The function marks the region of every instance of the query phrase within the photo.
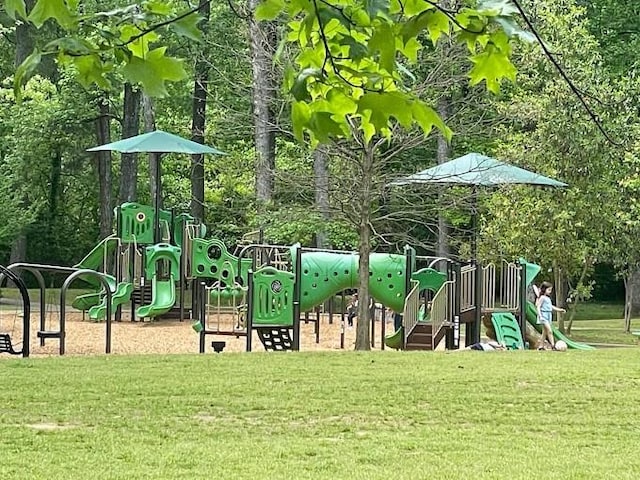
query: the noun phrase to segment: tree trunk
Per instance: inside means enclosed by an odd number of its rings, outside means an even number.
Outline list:
[[[640,269],[634,269],[631,274],[629,280],[631,295],[631,308],[630,315],[631,317],[640,315]]]
[[[97,168],[99,185],[100,233],[100,238],[104,238],[110,235],[112,231],[113,214],[112,205],[112,155],[110,151],[101,151],[97,153]],[[96,122],[96,133],[98,145],[109,143],[111,135],[110,128],[109,104],[106,98],[102,98],[99,103],[99,109],[100,115]]]
[[[438,214],[438,239],[436,252],[435,256],[449,258],[449,247],[448,243],[449,233],[449,228],[445,218],[442,214]],[[437,145],[436,158],[439,165],[444,163],[450,160],[451,152],[450,145],[442,133],[438,133],[437,138]],[[448,122],[450,107],[449,109],[450,100],[448,96],[443,96],[438,100],[437,110],[444,123]],[[473,232],[474,236],[477,233]]]
[[[30,55],[33,50],[35,42],[34,36],[35,32],[33,25],[25,21],[21,21],[16,26],[16,31],[15,36],[16,40],[15,61],[16,69]],[[27,241],[26,232],[21,231],[11,245],[10,257],[9,264],[26,261]],[[35,3],[35,0],[26,0],[25,4],[27,13],[31,11]],[[26,204],[26,198],[22,201]],[[17,275],[22,275],[19,271]]]
[[[137,135],[139,131],[140,91],[136,89],[134,90],[131,84],[125,82],[124,91],[124,110],[122,132],[123,139]],[[119,202],[131,202],[137,200],[137,175],[138,171],[137,158],[137,154],[123,154],[121,156],[121,172],[119,198]]]
[[[359,193],[359,203],[360,215],[358,228],[359,238],[358,249],[359,253],[358,288],[359,298],[355,350],[370,350],[370,316],[369,273],[370,269],[369,264],[371,248],[371,203],[373,191],[374,159],[374,147],[370,144],[365,144],[362,155],[362,169],[358,183]]]
[[[554,279],[555,301],[555,306],[561,307],[564,305],[566,297],[566,284],[563,272],[557,265],[554,265]],[[558,328],[560,332],[565,333],[565,321],[564,314],[557,312],[558,324]]]
[[[275,160],[275,116],[272,110],[272,106],[275,94],[275,90],[271,66],[273,53],[276,47],[276,34],[275,25],[271,22],[259,22],[252,16],[249,21],[249,27],[253,81],[253,112],[254,134],[256,153],[256,197],[260,205],[271,201],[273,197]],[[249,0],[249,7],[252,13],[262,0]]]
[[[624,329],[625,333],[629,333],[631,329],[632,308],[634,295],[636,289],[633,281],[632,280],[632,276],[626,273],[624,277],[625,295],[624,320]]]
[[[329,185],[329,180],[328,157],[326,147],[318,146],[313,153],[314,167],[315,193],[315,205],[323,220],[323,228],[316,232],[316,244],[317,248],[330,248],[328,233],[324,227],[328,222],[330,218]]]
[[[198,143],[204,144],[204,136],[206,121],[206,110],[207,94],[209,74],[209,63],[204,52],[200,51],[195,66],[195,74],[192,115],[192,140]],[[203,154],[192,155],[191,188],[191,213],[194,217],[203,221],[205,214],[205,187],[204,156]],[[204,0],[200,0],[200,8],[199,13],[203,19],[200,29],[205,32],[210,16],[210,2]]]
[[[162,190],[159,153],[148,153],[149,172],[150,194],[153,205],[158,204],[161,209],[163,204],[162,195]],[[156,129],[154,105],[151,97],[143,93],[142,98],[143,127],[145,133],[153,131]],[[158,203],[156,203],[156,195],[158,198]]]

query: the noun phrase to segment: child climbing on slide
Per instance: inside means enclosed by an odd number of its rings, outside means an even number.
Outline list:
[[[545,350],[545,337],[549,342],[555,351],[555,342],[551,326],[552,322],[552,312],[555,311],[564,313],[565,309],[553,306],[550,296],[554,287],[548,282],[543,282],[540,287],[538,297],[536,301],[537,317],[537,324],[542,326],[542,335],[538,350]]]

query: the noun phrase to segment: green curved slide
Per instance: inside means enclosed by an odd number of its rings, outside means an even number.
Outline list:
[[[564,341],[567,344],[568,348],[582,350],[594,350],[594,347],[583,343],[573,341],[566,336],[552,325],[552,331],[555,339]],[[524,259],[520,257],[520,263],[525,267],[525,276],[527,287],[531,284],[542,268],[538,265],[528,262]],[[537,324],[537,308],[532,302],[527,301],[525,312],[525,316],[528,322],[540,333],[542,330],[542,326]]]
[[[129,302],[133,289],[133,284],[129,282],[120,282],[117,286],[112,294],[111,304],[112,312],[120,305]],[[91,306],[89,309],[89,318],[96,320],[101,320],[106,317],[107,303],[107,298],[105,294],[98,305]]]
[[[593,346],[587,344],[574,341],[567,337],[559,330],[552,326],[552,331],[555,339],[564,341],[567,344],[568,348],[582,350],[595,350]],[[526,311],[526,319],[540,334],[542,330],[542,326],[537,324],[537,310],[535,305],[528,301]]]
[[[118,239],[112,236],[104,238],[77,264],[73,268],[96,270],[97,271],[102,267],[105,256],[110,256],[117,246]],[[98,305],[102,300],[100,292],[93,292],[86,294],[77,296],[72,303],[73,308],[84,311],[88,310],[92,307]],[[102,289],[102,285],[98,278],[92,276],[90,277],[80,277],[83,281],[95,288]],[[112,292],[115,288],[115,278],[111,276],[105,276],[110,285]]]
[[[390,348],[398,350],[402,349],[404,345],[404,328],[402,327],[397,330],[391,335],[385,337],[385,345]]]
[[[155,317],[163,314],[169,311],[173,306],[176,300],[175,289],[175,280],[173,274],[166,280],[159,280],[157,275],[152,276],[152,300],[150,304],[141,306],[136,310],[136,315],[141,318]]]

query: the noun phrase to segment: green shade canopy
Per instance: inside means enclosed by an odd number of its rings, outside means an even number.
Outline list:
[[[491,187],[509,184],[521,184],[550,187],[566,187],[567,184],[477,153],[471,153],[440,165],[438,165],[393,182],[392,185],[427,184],[462,185]]]
[[[156,130],[147,133],[131,137],[107,144],[88,149],[89,152],[108,151],[116,151],[122,153],[149,153],[153,155],[157,170],[154,199],[155,220],[154,231],[154,239],[156,243],[160,241],[160,235],[159,218],[161,191],[162,184],[161,179],[161,155],[166,153],[201,154],[209,154],[226,155],[225,153],[215,148],[198,143],[161,130]]]
[[[103,151],[117,151],[123,153],[159,153],[212,154],[225,155],[225,153],[215,148],[211,147],[159,130],[156,130],[151,132],[124,139],[111,143],[91,148],[86,151],[90,152]]]

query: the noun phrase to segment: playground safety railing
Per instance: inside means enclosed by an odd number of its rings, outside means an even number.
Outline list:
[[[520,305],[520,286],[522,267],[516,263],[511,263],[504,261],[502,266],[501,285],[501,306],[510,310],[517,310]]]
[[[476,265],[466,265],[461,268],[461,283],[460,287],[461,295],[460,308],[461,312],[465,312],[474,309],[476,304],[475,293],[475,279]]]
[[[436,333],[446,324],[451,324],[455,307],[455,281],[446,281],[441,287],[435,295],[431,303],[430,316],[432,324],[432,348],[435,349],[436,345]]]
[[[483,309],[493,310],[495,309],[496,277],[496,268],[495,264],[491,263],[483,267],[482,272],[482,293],[481,304]]]
[[[419,281],[411,280],[412,287],[409,293],[405,299],[403,313],[404,345],[406,345],[407,340],[411,332],[418,322],[419,318],[420,299],[419,292]]]

